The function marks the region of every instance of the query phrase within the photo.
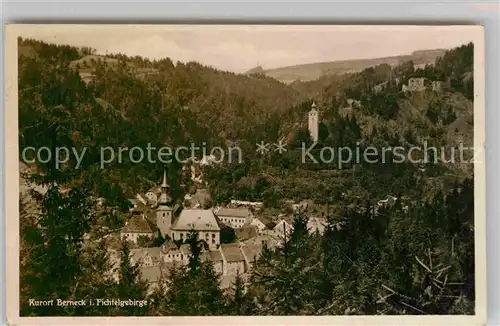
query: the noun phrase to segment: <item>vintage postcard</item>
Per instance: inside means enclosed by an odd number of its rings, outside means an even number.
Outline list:
[[[6,31],[7,242],[7,314],[11,325],[129,324],[362,325],[484,325],[486,321],[484,109],[484,30],[479,26],[126,25],[8,25]]]

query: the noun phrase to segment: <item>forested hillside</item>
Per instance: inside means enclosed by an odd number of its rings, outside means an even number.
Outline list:
[[[243,150],[244,162],[223,163],[205,168],[205,177],[214,205],[225,204],[232,199],[264,201],[264,213],[280,211],[287,199],[312,201],[329,223],[324,235],[310,235],[303,230],[307,216],[295,215],[293,235],[283,247],[265,252],[252,273],[248,292],[242,291],[242,279],[227,293],[221,293],[213,270],[193,255],[189,268],[178,270],[165,286],[153,294],[155,305],[142,309],[127,308],[103,311],[62,308],[56,312],[70,315],[95,314],[128,315],[157,314],[261,314],[470,314],[474,312],[474,236],[473,165],[466,163],[392,163],[390,153],[385,163],[349,162],[341,166],[336,162],[301,162],[301,143],[312,144],[307,128],[307,114],[314,100],[319,109],[320,119],[319,141],[312,153],[317,154],[321,147],[361,149],[401,146],[405,149],[424,145],[449,148],[460,144],[471,145],[473,133],[473,43],[448,51],[433,64],[417,69],[409,61],[393,67],[385,64],[354,73],[322,77],[316,80],[287,85],[262,74],[243,75],[217,70],[196,62],[174,63],[168,58],[157,61],[118,54],[99,56],[92,49],[55,45],[28,39],[19,39],[19,131],[20,153],[27,147],[64,147],[86,152],[81,166],[73,159],[56,169],[53,160],[32,166],[34,172],[21,177],[49,188],[45,195],[34,195],[40,204],[41,215],[35,218],[21,205],[21,249],[27,257],[21,264],[21,302],[38,293],[81,297],[110,292],[118,297],[146,297],[144,285],[136,281],[137,272],[125,263],[120,266],[120,277],[131,282],[108,283],[93,276],[109,269],[105,249],[98,246],[82,251],[81,239],[94,225],[92,198],[105,197],[107,205],[126,212],[130,204],[126,199],[159,183],[164,167],[162,163],[132,162],[128,156],[100,167],[100,148],[184,146],[194,143],[221,147],[232,141]],[[173,203],[181,203],[185,193],[191,191],[192,179],[182,171],[182,164],[175,161],[166,166]],[[443,81],[441,91],[402,92],[401,87],[414,77],[424,77],[431,81]],[[255,154],[255,143],[273,142],[283,138],[288,150],[284,153]],[[374,204],[390,195],[395,196],[404,203],[391,210],[373,211]],[[62,186],[73,189],[67,198],[57,192]],[[24,305],[23,314],[30,315],[34,311]],[[122,261],[128,261],[128,251],[124,248]],[[36,226],[39,217],[44,231]],[[46,316],[55,313],[47,307]],[[40,260],[49,253],[50,260]]]

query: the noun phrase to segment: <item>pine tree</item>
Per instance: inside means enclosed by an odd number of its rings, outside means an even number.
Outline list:
[[[320,289],[319,285],[322,280],[319,275],[320,271],[319,253],[311,241],[307,229],[307,217],[299,213],[294,219],[293,225],[294,229],[281,246],[275,250],[263,254],[252,270],[251,283],[252,292],[257,299],[257,303],[259,314],[286,315],[314,314],[317,310],[319,302],[323,300],[320,296]]]
[[[201,263],[200,259],[201,253],[203,246],[200,240],[198,240],[198,232],[193,230],[191,230],[188,235],[187,242],[190,246],[190,253],[188,265],[190,274],[194,274],[197,273],[199,266],[200,268]]]
[[[211,261],[201,262],[202,243],[198,238],[198,231],[191,231],[188,237],[187,241],[191,249],[188,266],[175,266],[171,268],[169,278],[167,282],[166,305],[168,310],[167,314],[179,316],[214,315],[226,314],[226,303],[220,285],[219,275],[215,273]]]
[[[95,242],[89,242],[82,249],[82,257],[81,261],[82,269],[82,274],[78,279],[78,284],[76,298],[87,300],[87,305],[83,306],[79,306],[74,309],[74,315],[95,316],[102,316],[109,315],[113,312],[113,307],[107,306],[96,306],[96,299],[114,297],[116,286],[114,276],[114,269],[112,263],[112,258],[108,253],[106,244],[104,240],[100,239]],[[92,299],[94,305],[89,305]]]
[[[119,280],[115,290],[117,297],[123,300],[133,299],[134,300],[147,300],[148,290],[146,283],[141,278],[140,270],[137,265],[131,265],[130,260],[130,249],[126,241],[122,241],[122,247],[120,265],[118,275]],[[131,305],[132,306],[116,307],[113,313],[118,315],[137,316],[146,315],[147,311],[147,306],[143,307]]]
[[[27,273],[21,276],[21,282],[30,286],[30,298],[46,298],[43,300],[57,299],[70,300],[75,298],[76,280],[82,272],[80,262],[82,240],[84,233],[90,231],[90,205],[88,197],[88,189],[84,185],[72,188],[67,194],[63,194],[59,185],[55,182],[50,182],[47,191],[44,195],[33,190],[33,195],[41,207],[41,215],[34,225],[24,227],[26,243],[32,248],[25,266]],[[69,313],[64,308],[56,306],[31,307],[25,301],[21,305],[21,314],[26,315],[64,315]]]
[[[227,296],[228,306],[228,313],[232,315],[252,315],[256,314],[256,310],[257,308],[254,303],[252,295],[248,293],[247,285],[239,270],[237,270],[236,276]]]
[[[153,291],[149,297],[150,301],[149,307],[148,316],[160,316],[167,315],[169,311],[168,303],[166,299],[167,291],[167,280],[165,276],[162,276],[159,281],[157,286]]]

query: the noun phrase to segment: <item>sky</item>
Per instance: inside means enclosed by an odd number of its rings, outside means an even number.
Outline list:
[[[24,25],[19,36],[33,38],[51,43],[93,47],[100,54],[120,52],[132,56],[138,55],[154,59],[169,57],[174,61],[195,61],[220,69],[240,73],[257,66],[267,69],[299,64],[340,60],[372,58],[408,54],[416,50],[450,48],[473,41],[477,35],[478,27],[454,26],[315,26],[254,25]]]

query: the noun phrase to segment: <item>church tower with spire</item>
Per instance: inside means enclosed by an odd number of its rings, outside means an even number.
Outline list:
[[[158,201],[158,205],[156,213],[156,222],[157,226],[161,233],[162,237],[165,237],[165,235],[170,235],[170,229],[172,225],[173,209],[169,206],[170,198],[168,192],[169,187],[167,183],[166,170],[164,171],[163,179],[161,187],[161,194]]]
[[[316,106],[316,105],[314,101],[308,114],[308,128],[312,138],[314,142],[318,142],[319,136],[319,113]]]

